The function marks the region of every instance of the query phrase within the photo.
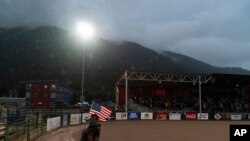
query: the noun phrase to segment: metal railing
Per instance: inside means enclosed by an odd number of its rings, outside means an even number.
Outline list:
[[[45,121],[41,118],[34,117],[34,118],[27,119],[24,121],[20,121],[15,123],[11,125],[7,125],[5,129],[5,133],[4,140],[7,141],[31,141],[35,140],[44,134],[46,130],[46,125]]]
[[[27,110],[26,113],[26,118],[19,121],[16,121],[12,124],[11,125],[5,124],[3,129],[4,133],[5,134],[0,137],[0,141],[33,141],[37,139],[43,135],[47,132],[46,130],[47,118],[56,117],[60,116],[61,117],[64,115],[68,115],[68,116],[73,113],[80,113],[80,110],[76,109],[41,109],[39,110]]]

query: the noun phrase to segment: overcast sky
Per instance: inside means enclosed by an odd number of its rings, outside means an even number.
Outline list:
[[[118,40],[127,40],[139,43],[147,47],[159,50],[160,49],[168,50],[190,56],[216,66],[229,66],[242,67],[250,70],[250,0],[0,0],[0,27],[8,26],[39,25],[54,25],[69,30],[73,30],[75,25],[78,20],[87,20],[93,22],[97,28],[98,36],[104,38]]]

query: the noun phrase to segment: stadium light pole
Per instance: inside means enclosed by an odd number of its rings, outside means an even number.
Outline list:
[[[201,80],[201,76],[199,76],[199,113],[202,113],[202,103],[201,96],[202,98],[201,91],[201,83],[202,85]]]
[[[82,79],[81,92],[81,96],[80,101],[81,99],[81,124],[82,122],[83,106],[84,97],[83,93],[84,95],[84,59],[85,55],[86,41],[87,40],[93,37],[94,33],[94,28],[91,23],[85,22],[79,22],[76,26],[76,28],[77,32],[81,39],[82,37],[83,41],[83,46],[82,63]]]

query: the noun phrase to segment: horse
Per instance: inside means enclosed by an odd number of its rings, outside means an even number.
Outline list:
[[[89,128],[84,129],[81,134],[81,138],[80,141],[99,141],[101,125],[99,124],[91,124],[87,127]]]

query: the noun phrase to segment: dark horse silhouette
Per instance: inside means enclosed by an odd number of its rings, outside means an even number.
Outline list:
[[[101,125],[99,124],[90,122],[89,126],[87,127],[89,128],[84,129],[81,134],[81,140],[79,141],[99,141],[100,133]]]

